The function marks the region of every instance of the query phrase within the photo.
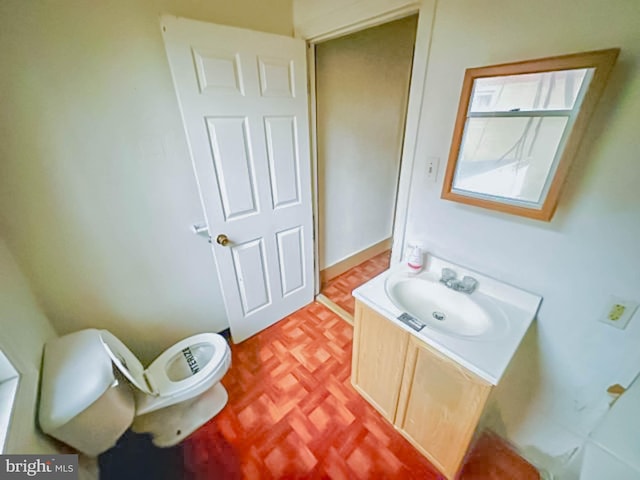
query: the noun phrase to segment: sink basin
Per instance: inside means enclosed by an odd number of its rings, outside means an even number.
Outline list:
[[[479,292],[475,292],[471,295],[455,291],[446,287],[428,274],[417,275],[410,275],[406,273],[399,273],[389,276],[385,283],[386,294],[396,307],[417,319],[428,327],[445,334],[475,340],[493,340],[505,334],[508,329],[507,317],[499,306],[489,297]]]

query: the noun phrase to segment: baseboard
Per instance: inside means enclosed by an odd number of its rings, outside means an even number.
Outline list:
[[[370,259],[383,252],[390,249],[392,245],[392,238],[388,238],[369,247],[335,264],[320,271],[320,284],[323,285],[330,280],[365,261]]]
[[[348,323],[353,326],[354,322],[354,318],[351,314],[322,294],[316,296],[316,301],[326,307],[341,318]]]
[[[230,345],[232,342],[230,328],[227,328],[217,333],[225,338]]]

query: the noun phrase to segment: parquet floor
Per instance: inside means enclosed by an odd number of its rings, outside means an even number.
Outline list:
[[[327,284],[322,286],[321,291],[325,296],[345,310],[353,315],[355,308],[355,301],[351,294],[353,290],[386,270],[389,268],[391,251],[388,250],[360,264],[326,283]]]
[[[369,405],[355,391],[350,384],[352,327],[320,304],[313,303],[246,341],[232,347],[232,367],[222,382],[229,392],[230,402],[219,415],[187,439],[184,444],[185,466],[194,479],[262,479],[327,478],[336,479],[407,478],[435,479],[439,478],[432,466],[420,455]]]
[[[350,383],[352,327],[320,304],[312,303],[243,343],[232,346],[232,367],[222,381],[229,393],[229,403],[221,413],[189,437],[183,444],[185,477],[193,480],[216,479],[421,479],[428,480],[441,478],[433,467],[362,398],[355,392]],[[474,450],[462,476],[464,480],[538,479],[529,471],[518,468],[518,461],[528,465],[512,454],[498,458],[493,440],[489,439],[480,451]],[[510,464],[506,467],[499,466],[502,458]]]

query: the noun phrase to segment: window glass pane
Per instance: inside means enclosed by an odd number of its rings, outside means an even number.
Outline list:
[[[574,69],[558,71],[517,75],[482,78],[475,79],[470,104],[470,112],[550,110],[569,110],[573,108],[587,72],[594,69]]]
[[[544,188],[565,128],[569,117],[487,117],[467,119],[453,183],[453,189],[500,197],[509,197],[520,201],[538,203]]]
[[[13,405],[18,384],[18,373],[3,352],[0,349],[0,454],[4,453],[4,446],[10,423],[10,419]]]

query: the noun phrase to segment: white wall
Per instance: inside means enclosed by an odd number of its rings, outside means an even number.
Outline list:
[[[109,328],[147,362],[174,341],[196,332],[221,330],[228,326],[209,244],[189,231],[190,224],[204,220],[159,26],[159,15],[167,13],[288,35],[292,33],[292,0],[261,1],[137,0],[116,0],[108,2],[3,0],[0,4],[0,88],[2,95],[0,122],[0,229],[55,328],[61,333],[91,326]]]
[[[54,446],[36,428],[36,410],[39,380],[39,374],[44,342],[56,335],[55,331],[37,304],[26,279],[11,255],[3,240],[0,237],[0,348],[20,374],[19,386],[17,391],[5,446],[5,453],[29,453],[34,454],[55,452]]]
[[[495,396],[489,419],[492,425],[535,457],[537,450],[555,457],[580,444],[607,407],[606,387],[615,383],[628,384],[640,368],[640,314],[624,332],[597,322],[611,293],[640,302],[640,261],[638,243],[640,236],[640,166],[638,159],[638,127],[640,119],[640,3],[635,0],[583,0],[579,6],[570,1],[446,0],[437,5],[407,216],[407,238],[423,238],[428,251],[544,296],[536,327],[529,334]],[[465,68],[612,47],[622,47],[621,56],[573,165],[556,214],[550,223],[529,220],[441,200],[441,180],[435,184],[425,179],[426,157],[434,156],[442,158],[441,177],[448,153]],[[418,44],[416,48],[426,50],[427,46]]]
[[[417,17],[413,16],[319,44],[316,48],[316,75],[320,268],[324,269],[381,241],[391,237],[399,168]]]

